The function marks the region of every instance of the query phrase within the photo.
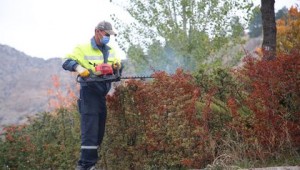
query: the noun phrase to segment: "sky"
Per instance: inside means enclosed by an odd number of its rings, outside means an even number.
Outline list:
[[[113,23],[110,18],[110,14],[114,14],[119,18],[125,21],[130,20],[130,16],[120,7],[110,2],[112,0],[0,0],[0,44],[8,45],[31,56],[47,59],[55,57],[63,57],[68,53],[72,52],[73,48],[78,44],[88,42],[94,34],[94,28],[100,21],[105,20]],[[300,0],[275,0],[275,9],[276,11],[280,9],[284,6],[290,7],[292,5],[298,4],[300,7]],[[125,58],[126,53],[122,52],[112,37],[110,44],[120,52],[122,58]],[[259,5],[261,0],[253,0],[255,5]]]

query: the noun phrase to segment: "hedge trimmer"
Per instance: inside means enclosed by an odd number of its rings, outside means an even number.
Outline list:
[[[113,69],[111,65],[104,63],[102,64],[100,64],[95,67],[95,72],[94,74],[91,70],[90,72],[90,76],[86,78],[83,78],[78,75],[76,81],[80,83],[91,82],[116,82],[121,80],[122,79],[137,79],[144,80],[148,78],[154,78],[151,76],[121,76],[119,68],[115,69]]]

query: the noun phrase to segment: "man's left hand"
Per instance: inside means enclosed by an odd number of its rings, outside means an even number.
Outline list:
[[[112,66],[113,69],[116,70],[121,68],[121,63],[115,62],[117,63],[113,63]]]

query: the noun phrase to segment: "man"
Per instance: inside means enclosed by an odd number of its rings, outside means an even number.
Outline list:
[[[90,170],[95,169],[95,165],[98,159],[98,153],[97,151],[102,142],[104,134],[107,110],[106,109],[106,96],[111,87],[111,82],[88,82],[80,81],[80,97],[78,101],[78,106],[81,117],[81,153],[76,170]],[[82,81],[83,80],[87,79],[90,75],[95,73],[95,66],[102,63],[107,63],[112,65],[115,69],[121,67],[121,60],[115,56],[115,52],[107,45],[110,39],[110,35],[117,35],[112,29],[112,25],[106,21],[102,21],[96,26],[94,35],[91,39],[89,43],[85,44],[79,45],[74,49],[73,53],[67,55],[66,60],[62,66],[65,70],[78,72]]]

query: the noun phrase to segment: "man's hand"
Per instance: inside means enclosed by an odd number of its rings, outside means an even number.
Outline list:
[[[88,77],[90,74],[90,72],[85,68],[78,64],[78,66],[76,66],[75,70],[78,72],[81,77]]]
[[[112,66],[114,74],[118,74],[120,77],[122,74],[122,70],[124,66],[122,66],[124,65],[120,63],[122,62],[116,62],[112,64]]]
[[[117,62],[115,63],[113,63],[112,66],[113,69],[116,70],[121,68],[121,63]]]

